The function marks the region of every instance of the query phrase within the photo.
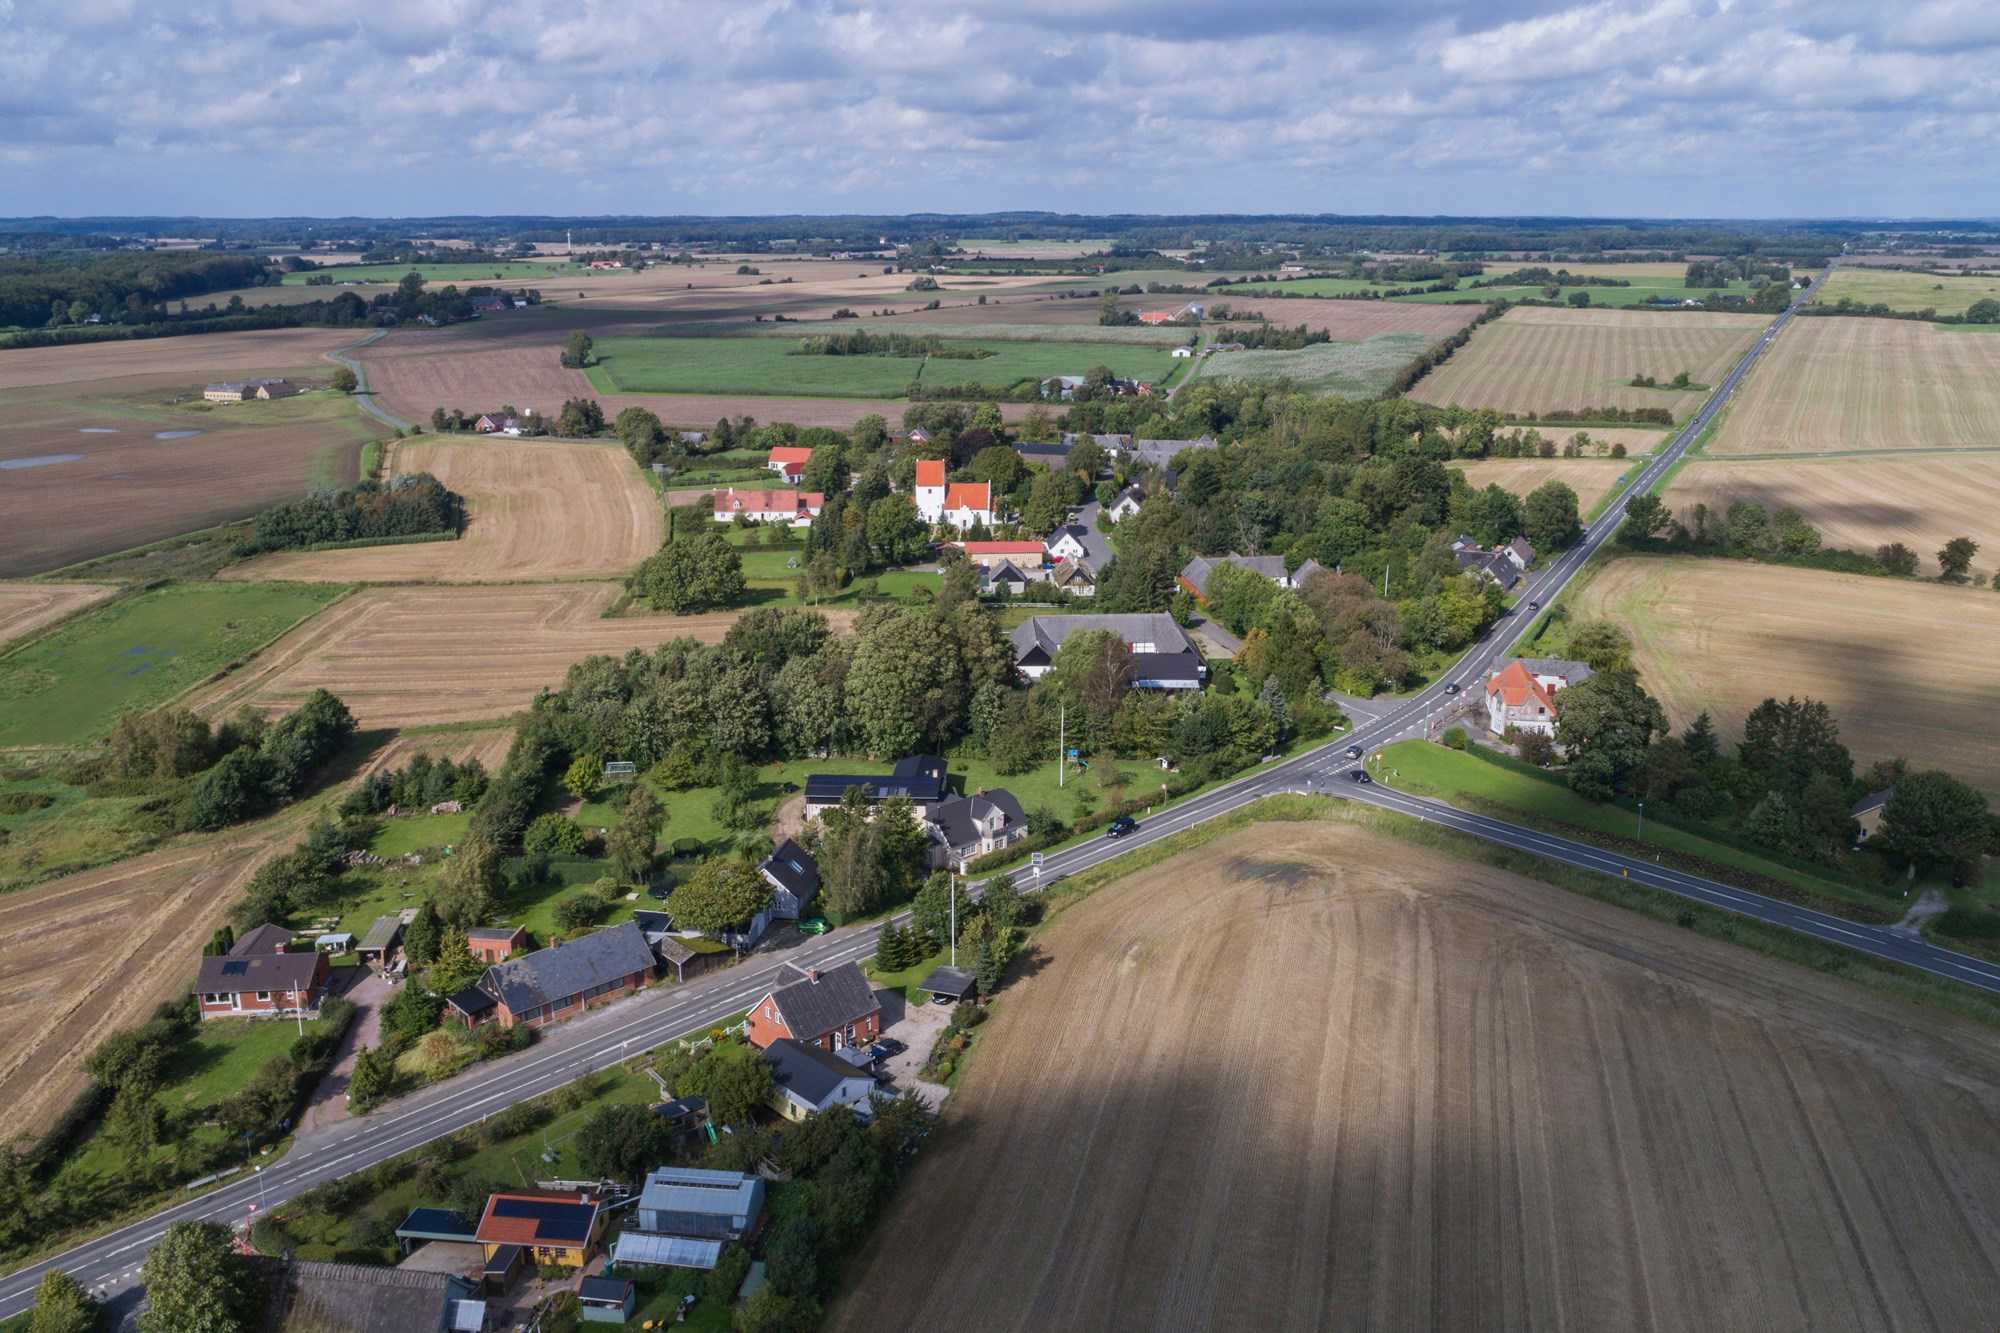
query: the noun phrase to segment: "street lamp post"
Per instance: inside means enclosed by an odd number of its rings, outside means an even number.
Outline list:
[[[1639,841],[1643,842],[1643,819],[1644,803],[1642,799],[1637,803],[1638,817],[1638,825],[1637,836]]]

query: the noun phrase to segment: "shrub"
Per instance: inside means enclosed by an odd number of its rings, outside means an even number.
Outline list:
[[[556,923],[566,931],[577,931],[592,925],[603,916],[606,906],[603,898],[594,893],[583,891],[566,896],[557,903],[554,912]]]
[[[587,840],[585,832],[575,821],[555,812],[549,812],[537,817],[528,826],[523,836],[523,849],[530,854],[557,855],[575,855],[583,850]]]
[[[1442,743],[1447,747],[1454,750],[1462,751],[1466,750],[1469,744],[1469,739],[1465,730],[1461,727],[1454,726],[1445,731],[1442,738]]]

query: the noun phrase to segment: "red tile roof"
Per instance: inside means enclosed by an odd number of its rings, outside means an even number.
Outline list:
[[[490,1195],[476,1233],[479,1243],[562,1246],[578,1248],[587,1244],[599,1208],[590,1195],[581,1192],[569,1194],[497,1193]]]
[[[954,483],[948,488],[943,505],[948,510],[962,508],[977,510],[988,510],[991,506],[991,485],[986,482],[972,483]]]
[[[919,460],[916,465],[916,485],[922,487],[942,487],[946,485],[946,469],[943,460]]]
[[[1008,556],[1017,555],[1040,556],[1045,551],[1040,541],[994,541],[970,541],[958,543],[968,556],[989,555],[999,555]]]
[[[737,491],[733,489],[713,493],[713,512],[718,514],[753,513],[790,513],[795,515],[801,511],[812,512],[824,507],[824,493],[789,490]]]
[[[770,449],[766,463],[803,464],[809,461],[813,452],[811,448],[801,447],[775,446]]]
[[[1552,696],[1517,659],[1511,662],[1500,672],[1490,677],[1487,686],[1488,697],[1499,693],[1504,708],[1515,709],[1534,703],[1550,713],[1555,711]]]

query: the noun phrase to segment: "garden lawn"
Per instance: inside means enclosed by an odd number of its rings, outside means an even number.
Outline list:
[[[175,584],[107,603],[0,658],[0,746],[81,744],[105,734],[122,711],[157,707],[267,644],[341,595],[346,589],[326,584]]]
[[[301,1034],[296,1019],[221,1019],[204,1022],[167,1069],[160,1100],[170,1111],[215,1106],[243,1088],[267,1061],[290,1050]],[[315,1019],[304,1023],[306,1035],[321,1030],[324,1021]]]
[[[865,967],[866,973],[877,988],[901,991],[910,1005],[922,1005],[930,1003],[929,996],[918,988],[934,969],[948,961],[949,949],[942,949],[912,966],[896,971],[882,971],[871,960]]]
[[[1637,837],[1638,812],[1623,802],[1598,804],[1575,794],[1558,777],[1511,758],[1484,751],[1460,752],[1417,739],[1389,745],[1369,761],[1377,779],[1397,789],[1456,801],[1466,797],[1481,808],[1518,811],[1576,828],[1628,839]],[[1655,819],[1645,822],[1643,839],[1646,844],[1784,882],[1808,893],[1865,905],[1878,912],[1885,907],[1884,896],[1845,882],[1811,873]]]
[[[473,816],[469,813],[426,815],[385,820],[370,845],[370,850],[385,857],[395,857],[426,848],[454,846],[462,841],[469,828]]]
[[[969,360],[927,357],[833,356],[799,354],[800,338],[753,337],[607,337],[594,343],[597,362],[586,372],[599,393],[712,393],[879,398],[902,397],[912,384],[978,384],[1004,387],[1058,375],[1081,375],[1094,366],[1105,365],[1117,376],[1159,382],[1174,366],[1167,347],[1086,342],[959,341],[956,346],[984,348],[993,355]]]

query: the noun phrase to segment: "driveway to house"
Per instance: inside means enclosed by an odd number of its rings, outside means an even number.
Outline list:
[[[883,1002],[884,1025],[882,1035],[905,1042],[907,1049],[883,1062],[881,1066],[894,1089],[914,1091],[933,1109],[937,1109],[949,1094],[949,1089],[943,1085],[922,1080],[918,1076],[943,1030],[949,1024],[952,1006],[929,1003],[909,1004],[899,992],[877,992]]]
[[[381,1010],[395,992],[380,971],[370,968],[341,997],[355,1004],[357,1012],[346,1033],[334,1063],[320,1081],[298,1123],[301,1132],[327,1129],[350,1118],[346,1097],[358,1051],[363,1047],[380,1046]]]

